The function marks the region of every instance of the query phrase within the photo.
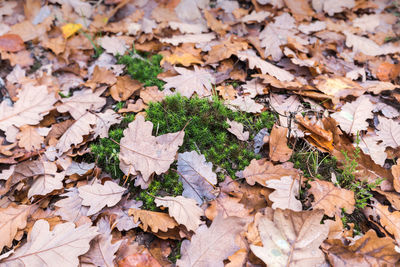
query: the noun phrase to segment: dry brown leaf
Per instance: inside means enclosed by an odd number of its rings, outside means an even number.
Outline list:
[[[394,266],[400,258],[400,254],[395,251],[395,243],[390,237],[378,238],[374,230],[370,229],[366,234],[359,239],[357,239],[353,245],[347,246],[344,245],[341,240],[336,239],[332,240],[327,240],[322,246],[327,255],[329,262],[334,266],[344,267],[345,266]]]
[[[377,78],[381,81],[385,81],[387,82],[393,80],[399,75],[400,71],[400,69],[398,65],[392,64],[388,62],[382,62],[378,67],[376,71],[376,74]]]
[[[244,128],[243,124],[239,123],[235,121],[231,121],[228,119],[227,118],[227,123],[231,126],[227,130],[236,136],[239,140],[243,141],[247,141],[249,137],[249,133],[248,131],[244,132]]]
[[[247,42],[242,41],[235,38],[231,36],[218,44],[212,46],[211,49],[206,57],[206,63],[209,64],[216,63],[229,58],[234,54],[236,54],[238,51],[245,50],[249,47],[248,46]]]
[[[147,105],[144,104],[142,99],[138,99],[135,103],[128,103],[128,106],[125,108],[119,109],[118,112],[119,113],[133,112],[136,113],[142,111],[142,110],[147,108]]]
[[[195,235],[192,237],[191,241],[185,240],[182,242],[181,249],[182,258],[177,261],[177,266],[188,267],[223,267],[224,265],[223,261],[240,248],[235,243],[235,238],[244,229],[244,220],[237,217],[231,217],[223,218],[222,214],[219,214],[208,229],[207,226],[203,225],[198,228]]]
[[[81,216],[86,216],[89,208],[82,205],[82,198],[79,197],[79,192],[77,188],[74,187],[70,189],[66,193],[59,195],[62,197],[67,197],[65,198],[60,200],[55,203],[55,206],[59,208],[55,213],[55,214],[60,216],[63,220],[75,223],[80,220]]]
[[[386,147],[380,144],[377,144],[377,137],[372,135],[367,135],[360,138],[360,142],[359,146],[361,149],[365,154],[370,156],[373,161],[377,164],[381,166],[384,166],[385,161],[387,157],[385,150]]]
[[[293,163],[286,163],[278,165],[273,165],[272,162],[268,161],[265,159],[261,159],[259,160],[253,159],[243,172],[243,175],[249,185],[254,185],[256,182],[264,186],[266,185],[266,181],[271,180],[279,180],[281,177],[289,175],[293,177],[299,178],[299,172],[293,168]]]
[[[346,213],[350,214],[355,210],[355,205],[354,192],[349,190],[344,189],[337,187],[331,182],[319,180],[315,180],[310,182],[311,188],[309,189],[309,193],[314,195],[314,200],[312,203],[313,209],[323,209],[326,215],[330,217],[334,216],[336,213],[344,208]]]
[[[299,181],[295,180],[290,176],[284,176],[277,180],[266,180],[266,187],[275,189],[275,191],[269,195],[269,199],[273,202],[272,206],[273,210],[278,208],[283,210],[288,209],[295,211],[302,211],[302,203],[297,199],[295,198],[299,196]]]
[[[136,223],[140,220],[141,221],[143,230],[147,231],[149,227],[152,232],[157,233],[159,230],[163,232],[167,232],[169,230],[167,229],[172,229],[178,226],[178,223],[166,213],[143,210],[132,208],[134,209],[129,209],[129,215],[133,216],[134,218],[135,223]]]
[[[96,65],[93,71],[93,73],[91,79],[86,82],[85,85],[90,87],[94,89],[100,84],[114,85],[117,81],[117,77],[116,76],[112,71],[107,69],[107,68],[100,67]]]
[[[117,82],[110,88],[110,92],[113,99],[117,101],[126,101],[133,94],[142,87],[142,85],[139,81],[131,79],[128,75],[124,75],[126,76],[121,76],[117,77]]]
[[[209,28],[210,28],[215,32],[222,36],[223,36],[227,33],[225,32],[230,30],[230,26],[227,24],[220,21],[215,18],[214,17],[212,13],[205,9],[203,12],[204,12],[205,19],[207,20],[207,24]]]
[[[0,264],[5,267],[18,266],[58,266],[73,267],[79,265],[78,257],[88,251],[90,246],[89,242],[98,234],[95,227],[91,227],[89,223],[76,228],[74,224],[69,222],[56,225],[52,231],[49,230],[49,223],[44,220],[37,220],[34,225],[26,243],[16,249],[12,255],[4,259],[0,260]]]
[[[397,164],[392,166],[391,170],[394,180],[393,178],[393,183],[394,189],[398,192],[400,192],[400,159],[398,159],[397,162]]]
[[[164,56],[160,63],[162,67],[166,61],[167,62],[173,65],[178,64],[180,64],[186,67],[188,67],[194,64],[198,64],[203,65],[204,63],[201,59],[201,54],[200,56],[201,49],[195,49],[192,44],[183,44],[182,47],[176,47],[171,54]]]
[[[400,123],[397,122],[391,119],[387,119],[384,117],[380,116],[379,119],[379,124],[377,127],[378,131],[377,132],[377,139],[382,141],[382,143],[385,147],[388,146],[393,147],[391,148],[396,148],[400,147]]]
[[[339,77],[318,76],[314,81],[318,90],[326,94],[326,95],[334,97],[334,103],[340,102],[339,99],[344,98],[349,95],[352,95],[357,97],[362,95],[366,91],[363,87],[356,82],[344,77],[338,76]]]
[[[180,93],[181,95],[190,98],[195,92],[200,97],[204,97],[210,95],[212,90],[212,85],[216,83],[215,77],[206,70],[204,69],[200,69],[196,66],[194,66],[194,71],[187,69],[179,67],[173,67],[179,74],[178,76],[162,78],[163,81],[167,82],[164,87],[167,93],[165,94],[173,94],[170,90],[171,88],[175,88],[175,94]]]
[[[233,86],[231,85],[224,85],[216,87],[216,89],[219,93],[220,96],[225,100],[234,100],[237,94],[237,92]]]
[[[258,224],[258,228],[264,247],[254,245],[250,245],[251,250],[257,257],[261,259],[269,266],[319,266],[325,263],[325,256],[319,247],[328,235],[329,229],[329,225],[320,223],[324,214],[322,210],[296,212],[289,210],[284,211],[277,209],[274,214],[273,221],[265,217],[261,217]]]
[[[0,50],[10,52],[17,52],[24,49],[25,48],[24,43],[24,42],[20,36],[16,34],[5,34],[1,36],[0,37]]]
[[[175,219],[178,223],[183,225],[190,231],[195,231],[201,223],[200,217],[205,213],[198,205],[197,207],[197,202],[193,199],[186,198],[182,196],[172,197],[166,196],[168,197],[156,197],[154,201],[157,206],[168,207],[169,215]]]
[[[52,192],[52,191],[63,188],[63,184],[62,182],[66,173],[57,173],[57,165],[53,162],[39,162],[42,166],[43,174],[36,177],[28,192],[28,198],[31,198],[33,196],[38,195],[42,196]]]
[[[32,151],[38,149],[40,149],[43,142],[44,141],[44,137],[40,135],[37,128],[30,126],[27,125],[20,127],[20,131],[17,135],[16,137],[19,141],[18,142],[18,146],[28,151]]]
[[[378,203],[376,203],[378,204],[374,207],[378,216],[380,217],[380,222],[383,227],[391,234],[394,236],[398,244],[400,244],[400,211],[396,211],[392,212],[389,211],[389,206],[385,206]]]
[[[172,36],[174,37],[168,38],[160,38],[159,42],[165,43],[169,43],[173,45],[173,46],[177,46],[181,43],[205,43],[209,42],[214,39],[216,37],[214,33],[205,33],[203,34],[196,34],[176,35]]]
[[[107,109],[105,112],[101,113],[96,113],[96,126],[93,130],[94,136],[92,137],[97,138],[98,136],[101,138],[107,138],[110,127],[115,124],[120,123],[122,119],[117,113],[110,109]]]
[[[127,176],[129,173],[134,174],[138,171],[140,172],[145,182],[149,181],[150,175],[153,173],[160,174],[168,170],[170,165],[174,162],[175,156],[180,145],[182,145],[184,136],[184,131],[165,134],[157,137],[153,136],[152,137],[153,125],[150,121],[145,122],[144,116],[138,115],[133,122],[129,124],[127,129],[123,131],[124,136],[120,142],[121,148],[119,156],[121,162],[120,167]]]
[[[160,91],[157,86],[153,86],[151,87],[147,87],[143,90],[140,91],[140,98],[144,100],[142,101],[146,104],[148,104],[151,102],[159,102],[163,100],[165,96],[164,91]]]
[[[41,44],[42,46],[51,50],[57,55],[58,55],[64,52],[66,48],[66,40],[61,34],[60,36],[53,38],[43,38],[45,39],[41,41]]]
[[[287,145],[287,138],[288,128],[282,127],[275,124],[272,129],[271,132],[269,142],[269,154],[271,161],[276,161],[285,162],[289,160],[291,156],[293,151]]]
[[[118,185],[118,184],[111,181],[106,181],[103,185],[97,182],[93,184],[85,185],[78,188],[79,192],[79,197],[82,198],[82,206],[89,206],[89,209],[87,213],[88,216],[92,215],[98,212],[106,206],[111,207],[115,205],[120,201],[123,194],[127,189]]]
[[[252,208],[249,209],[245,207],[245,205],[241,203],[241,198],[231,197],[226,194],[220,194],[217,198],[208,203],[209,207],[206,209],[205,213],[206,217],[210,220],[214,220],[217,215],[221,213],[223,214],[224,218],[231,216],[234,216],[247,219],[250,215]]]
[[[346,36],[346,46],[351,47],[353,47],[353,51],[356,52],[361,52],[366,55],[369,56],[376,56],[390,54],[399,53],[400,51],[400,47],[397,46],[392,43],[388,43],[383,45],[379,45],[372,40],[368,38],[355,35],[347,31],[343,32]]]
[[[260,113],[264,106],[261,104],[256,103],[255,101],[248,96],[239,96],[239,97],[233,100],[229,100],[225,101],[229,108],[235,111],[239,110],[244,111],[250,113]]]
[[[296,0],[284,0],[285,3],[290,10],[296,20],[300,22],[304,20],[311,20],[311,19],[314,14],[314,12],[311,7],[309,2],[306,0],[300,0],[302,1]]]
[[[16,205],[15,203],[11,203],[8,207],[4,208],[0,208],[0,247],[1,251],[5,246],[11,248],[13,239],[16,235],[18,230],[26,228],[27,220],[28,216],[32,207],[27,205]]]
[[[124,40],[115,36],[112,37],[106,36],[103,37],[98,39],[100,46],[104,48],[106,52],[111,54],[115,56],[119,54],[120,56],[124,55],[126,50],[127,50],[127,47]]]

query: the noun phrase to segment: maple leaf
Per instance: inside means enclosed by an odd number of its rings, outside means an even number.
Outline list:
[[[23,229],[26,227],[27,221],[28,216],[32,207],[27,205],[16,205],[15,203],[11,203],[8,207],[0,208],[0,247],[1,251],[5,246],[11,248],[13,240],[19,229]]]
[[[368,125],[367,119],[371,119],[373,116],[372,111],[374,106],[367,97],[358,97],[357,100],[350,103],[347,103],[343,106],[341,111],[330,115],[335,119],[343,130],[348,133],[357,134],[357,132],[367,129]]]
[[[355,205],[354,192],[349,190],[344,189],[337,187],[331,182],[319,180],[315,180],[310,182],[311,187],[309,190],[310,194],[314,194],[314,200],[312,203],[313,209],[323,209],[326,215],[330,217],[334,216],[336,212],[340,211],[341,209],[345,209],[346,213],[350,214],[355,210]]]
[[[82,199],[82,205],[90,207],[87,213],[88,216],[92,215],[98,212],[106,206],[111,207],[118,203],[121,199],[122,196],[126,189],[111,181],[106,181],[103,185],[99,183],[95,182],[94,184],[90,185],[85,185],[78,188],[79,192],[79,195]]]
[[[62,182],[66,173],[58,173],[56,164],[52,162],[41,162],[43,170],[43,172],[40,176],[36,177],[28,192],[28,199],[35,195],[45,195],[55,190],[63,188],[63,184]]]
[[[178,93],[184,96],[189,98],[196,92],[199,97],[207,96],[211,94],[212,86],[216,81],[214,77],[209,72],[204,69],[200,69],[196,66],[194,66],[194,71],[185,68],[177,67],[173,67],[179,74],[178,76],[162,78],[163,81],[167,82],[164,86],[165,90],[168,90],[166,94],[174,94],[168,89],[175,88],[175,94]]]
[[[129,209],[129,215],[133,215],[135,223],[136,223],[140,220],[141,221],[143,230],[146,231],[150,227],[151,231],[155,233],[156,233],[160,230],[164,232],[168,232],[168,229],[172,229],[178,226],[177,222],[167,214],[166,213],[150,211],[146,210],[142,210],[134,208],[130,208],[132,209]]]
[[[72,97],[62,99],[62,104],[57,107],[57,111],[62,113],[69,112],[74,119],[77,120],[83,116],[88,111],[97,111],[101,109],[106,103],[106,99],[100,96],[102,93],[102,89],[94,93],[89,89],[85,89],[87,90],[75,91]]]
[[[57,101],[53,93],[49,93],[46,86],[34,86],[31,84],[25,84],[18,95],[18,100],[12,107],[8,105],[6,101],[2,101],[0,104],[0,129],[6,132],[9,127],[13,126],[20,127],[24,125],[35,125],[39,123],[43,118],[47,114],[53,109],[53,104]]]
[[[379,238],[376,234],[374,230],[370,229],[360,238],[355,241],[354,244],[347,246],[343,244],[341,240],[338,239],[328,240],[323,244],[323,248],[327,255],[329,262],[334,266],[394,266],[400,258],[400,254],[395,251],[395,243],[390,237]]]
[[[293,151],[287,145],[287,138],[288,128],[282,127],[275,124],[272,129],[271,132],[269,140],[269,150],[270,148],[269,155],[271,160],[273,161],[277,161],[284,162],[289,160],[291,156]]]
[[[377,140],[381,140],[384,146],[389,146],[393,148],[396,148],[400,146],[400,123],[394,121],[394,120],[383,118],[385,117],[380,116],[379,119],[379,123],[377,127],[378,131],[377,132]]]
[[[153,125],[150,121],[145,122],[144,117],[138,114],[133,122],[129,124],[127,129],[123,131],[124,136],[120,142],[121,148],[119,156],[121,163],[126,165],[121,167],[122,170],[126,170],[124,174],[132,173],[139,171],[146,183],[149,179],[151,174],[154,172],[158,175],[168,170],[170,165],[173,163],[176,153],[179,147],[183,143],[184,133],[183,131],[165,134],[157,137],[152,136]]]
[[[97,234],[97,227],[91,227],[89,223],[75,228],[74,223],[69,222],[56,225],[52,231],[49,230],[49,223],[45,220],[37,220],[34,225],[26,243],[15,250],[13,254],[7,258],[0,260],[0,265],[9,267],[14,266],[60,266],[71,267],[78,266],[79,262],[78,257],[88,251],[90,246],[89,243]]]
[[[87,216],[87,212],[89,208],[82,205],[82,198],[79,197],[79,193],[78,188],[72,188],[68,189],[66,193],[59,195],[62,197],[67,197],[65,198],[60,200],[55,203],[54,205],[60,209],[56,210],[55,214],[61,216],[62,219],[71,222],[75,223],[76,222],[83,216]]]
[[[227,123],[231,126],[227,130],[236,136],[239,140],[243,141],[247,141],[249,137],[249,133],[247,130],[245,133],[243,128],[244,128],[243,124],[239,123],[235,121],[231,121],[228,119],[227,118]]]
[[[296,212],[289,210],[283,210],[277,209],[274,213],[273,221],[265,217],[261,217],[258,224],[258,228],[263,245],[263,247],[254,245],[250,245],[251,250],[256,256],[262,260],[269,266],[321,266],[325,261],[324,253],[318,248],[328,235],[329,229],[329,225],[320,223],[323,216],[323,211],[319,210]]]
[[[212,170],[212,162],[206,162],[205,155],[199,154],[195,151],[190,152],[180,153],[178,155],[177,169],[180,176],[180,181],[182,182],[184,190],[182,194],[185,197],[191,198],[197,201],[200,206],[203,202],[203,198],[212,199],[215,197],[212,193],[214,186],[217,182],[217,178],[216,174]]]
[[[275,189],[275,191],[269,195],[269,199],[273,202],[272,207],[274,209],[278,208],[283,209],[289,209],[295,211],[302,211],[302,205],[300,201],[295,198],[299,196],[299,181],[295,180],[290,176],[284,176],[277,180],[266,180],[266,187]]]
[[[186,240],[183,241],[181,247],[181,259],[177,261],[177,266],[188,267],[222,267],[224,266],[223,262],[227,257],[231,255],[239,248],[235,243],[235,237],[244,229],[244,220],[237,217],[231,217],[223,218],[222,214],[219,214],[214,220],[210,227],[203,225],[198,228],[195,234],[190,241]]]
[[[291,73],[272,64],[268,62],[257,56],[255,52],[252,50],[248,50],[244,51],[240,51],[236,53],[236,54],[240,60],[245,61],[243,60],[248,60],[250,69],[258,68],[260,69],[262,74],[269,74],[272,76],[276,77],[278,80],[283,81],[291,81],[295,78],[294,77]]]

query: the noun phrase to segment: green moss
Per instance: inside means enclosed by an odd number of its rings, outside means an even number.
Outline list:
[[[149,58],[144,57],[140,55],[134,50],[128,55],[124,55],[118,58],[118,64],[123,64],[126,68],[126,72],[134,79],[139,81],[145,85],[143,86],[157,86],[160,90],[165,83],[157,78],[157,75],[163,71],[160,66],[160,62],[162,59],[162,55],[154,55]]]

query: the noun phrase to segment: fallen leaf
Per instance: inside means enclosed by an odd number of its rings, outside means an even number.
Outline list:
[[[211,49],[206,57],[206,63],[209,64],[216,63],[228,58],[230,58],[232,55],[237,53],[237,51],[246,50],[248,47],[248,43],[240,40],[235,40],[237,39],[233,37],[230,37],[225,39],[221,42],[217,44],[212,46]]]
[[[343,32],[346,36],[346,46],[351,47],[353,47],[353,51],[356,52],[361,52],[366,55],[369,56],[377,56],[382,55],[399,53],[400,51],[400,47],[393,45],[393,43],[388,43],[383,45],[379,45],[372,40],[368,38],[355,35],[347,31]]]
[[[179,74],[178,76],[162,78],[163,81],[167,82],[164,86],[164,90],[168,90],[172,94],[169,89],[175,88],[175,94],[178,93],[184,96],[190,98],[195,92],[200,97],[211,95],[212,85],[216,83],[215,78],[209,72],[204,69],[200,69],[196,66],[194,66],[194,71],[187,69],[179,67],[173,67]]]
[[[344,98],[349,95],[352,95],[357,97],[361,95],[365,92],[365,88],[364,88],[359,84],[347,78],[343,77],[336,77],[318,76],[314,81],[318,90],[330,96],[334,97],[333,101],[336,103],[339,102],[339,99]]]
[[[63,220],[75,223],[79,221],[82,216],[87,216],[88,207],[82,206],[82,199],[83,198],[79,197],[79,193],[78,189],[73,187],[73,188],[68,189],[66,193],[59,195],[62,197],[67,197],[60,200],[55,203],[55,206],[59,208],[60,209],[56,210],[55,214],[60,216]]]
[[[127,129],[123,131],[124,136],[120,142],[121,148],[119,156],[122,165],[122,169],[126,175],[135,173],[136,171],[140,172],[144,181],[149,181],[150,175],[153,173],[160,174],[167,171],[173,162],[179,146],[182,145],[184,136],[184,131],[165,134],[157,137],[153,136],[152,137],[153,125],[150,121],[145,122],[144,117],[138,114],[133,122],[129,124]]]
[[[107,109],[105,112],[101,113],[96,113],[96,125],[94,129],[93,130],[94,134],[93,138],[97,138],[98,136],[101,138],[107,138],[110,127],[115,124],[120,123],[122,119],[117,113],[110,109]]]
[[[387,81],[394,80],[398,75],[399,77],[400,69],[397,65],[389,63],[390,62],[384,62],[382,63],[381,63],[376,71],[376,75],[379,80],[389,82]]]
[[[196,34],[176,35],[172,36],[174,37],[168,38],[160,38],[159,42],[165,43],[169,43],[173,45],[173,46],[177,46],[181,43],[207,43],[214,39],[216,37],[214,33],[207,33],[203,34]]]
[[[169,230],[167,229],[172,229],[178,226],[177,222],[167,214],[166,213],[143,210],[132,208],[134,209],[129,209],[129,215],[133,216],[134,218],[135,223],[136,223],[140,220],[141,224],[142,222],[142,227],[144,231],[147,231],[149,227],[153,233],[157,233],[159,231],[167,232]]]
[[[269,154],[271,161],[276,161],[285,162],[289,160],[291,156],[293,151],[287,145],[287,137],[288,129],[284,127],[279,126],[275,124],[272,129],[271,132],[269,142]]]
[[[328,13],[329,16],[332,16],[336,13],[340,13],[344,11],[346,9],[350,9],[354,7],[355,5],[355,1],[353,0],[325,0],[322,2],[312,2],[312,5],[314,9],[318,12],[324,11],[324,12]]]
[[[400,211],[396,211],[390,212],[389,210],[389,206],[385,206],[378,203],[376,203],[378,204],[374,207],[378,216],[380,217],[380,220],[379,220],[381,224],[388,232],[394,236],[398,244],[400,244]]]
[[[203,225],[198,228],[195,234],[190,241],[186,240],[183,241],[181,247],[181,258],[176,262],[177,266],[189,267],[224,267],[223,261],[240,248],[235,243],[235,238],[244,229],[244,220],[237,217],[231,217],[223,218],[222,214],[219,214],[214,220],[210,227]]]
[[[135,103],[129,103],[127,107],[118,110],[118,113],[123,113],[132,112],[136,113],[141,111],[147,108],[147,105],[144,104],[142,99],[138,99]]]
[[[79,24],[71,23],[67,23],[61,27],[62,33],[64,38],[66,39],[70,37],[80,30],[82,27],[82,25],[78,23]]]
[[[231,197],[226,194],[220,194],[217,198],[208,203],[208,207],[205,212],[206,217],[210,220],[214,220],[218,215],[218,214],[222,213],[224,218],[231,216],[234,216],[246,219],[249,219],[252,208],[250,209],[246,208],[244,204],[240,203],[242,198],[235,197]]]
[[[266,187],[275,189],[275,191],[269,195],[269,199],[273,202],[272,206],[273,210],[278,208],[283,210],[288,209],[295,211],[302,211],[302,203],[295,198],[299,196],[299,181],[295,180],[290,176],[284,176],[277,180],[266,180]]]
[[[246,15],[241,18],[240,19],[241,22],[248,23],[258,22],[259,23],[263,21],[268,17],[271,16],[271,13],[267,11],[264,11],[256,12],[254,9],[250,14]]]
[[[17,135],[16,137],[19,141],[18,142],[18,146],[28,151],[32,151],[38,149],[40,149],[42,144],[44,140],[44,136],[40,135],[37,128],[30,126],[27,125],[20,127],[20,131]]]
[[[370,156],[373,161],[377,164],[381,166],[383,166],[387,157],[387,155],[385,152],[385,146],[377,144],[377,140],[376,136],[367,136],[369,135],[360,138],[360,144],[358,145],[365,154]]]
[[[111,37],[107,36],[101,37],[98,41],[101,47],[105,49],[106,52],[113,55],[113,56],[120,55],[120,56],[124,55],[127,49],[127,47],[124,40],[119,38],[116,36]]]
[[[197,202],[193,199],[182,197],[184,196],[170,197],[156,197],[155,200],[156,205],[159,206],[168,207],[169,215],[175,219],[178,223],[184,225],[190,231],[195,231],[201,223],[200,217],[204,214],[203,210],[197,206]]]
[[[15,203],[11,203],[8,207],[0,208],[0,237],[1,235],[0,243],[0,247],[1,251],[6,245],[10,249],[12,246],[12,242],[16,235],[18,230],[26,228],[27,223],[27,219],[30,212],[32,206],[26,205],[16,205]]]
[[[248,96],[239,96],[239,97],[233,100],[229,100],[225,101],[229,108],[235,111],[239,110],[244,111],[250,113],[260,113],[264,106],[255,102],[255,101]]]
[[[384,147],[389,146],[393,148],[396,148],[400,146],[400,123],[397,122],[391,119],[387,119],[384,117],[380,116],[379,119],[379,123],[377,127],[377,140],[381,140],[383,145],[386,146]]]
[[[126,190],[126,188],[122,187],[115,183],[111,181],[106,181],[103,185],[97,182],[79,187],[79,197],[82,198],[82,205],[90,207],[87,213],[88,216],[92,215],[98,212],[106,206],[111,207],[115,205],[120,201],[123,194]]]
[[[190,198],[196,200],[200,206],[203,202],[203,198],[209,199],[213,199],[215,197],[212,193],[214,186],[217,182],[217,176],[212,170],[212,162],[206,162],[205,155],[199,154],[195,151],[190,151],[192,152],[179,153],[178,156],[177,168],[180,179],[183,185],[184,190],[182,196]]]
[[[0,36],[0,50],[1,50],[9,52],[17,52],[22,50],[25,48],[24,43],[24,42],[20,36],[16,34],[7,34]]]
[[[222,36],[226,35],[226,31],[230,30],[230,26],[226,23],[224,23],[216,19],[207,9],[203,10],[205,19],[206,19],[208,27],[212,29],[215,32]]]
[[[296,20],[300,22],[300,21],[305,20],[310,20],[313,15],[314,15],[314,11],[312,10],[309,2],[305,0],[297,1],[299,0],[284,0],[285,3],[290,10]]]
[[[345,212],[349,214],[353,213],[355,206],[354,192],[349,190],[344,189],[337,187],[331,182],[319,180],[315,180],[310,182],[311,188],[309,189],[309,193],[314,195],[314,201],[311,203],[314,209],[323,209],[326,215],[333,217],[336,213],[342,209],[345,209]]]
[[[12,255],[4,259],[0,260],[0,264],[7,267],[16,266],[52,266],[56,265],[68,267],[78,266],[79,264],[78,256],[79,256],[85,253],[89,250],[90,246],[89,242],[98,234],[95,227],[91,227],[89,223],[76,228],[74,224],[70,222],[59,224],[54,227],[53,231],[49,231],[49,223],[45,220],[37,220],[34,225],[26,243],[16,249]]]
[[[227,123],[231,126],[227,130],[236,136],[239,140],[243,141],[247,141],[249,137],[249,133],[247,130],[245,133],[243,128],[244,128],[243,124],[239,123],[235,121],[231,121],[228,119],[227,118]]]
[[[277,209],[274,214],[273,222],[265,217],[261,217],[258,224],[258,228],[263,245],[263,247],[250,244],[250,247],[252,252],[265,263],[269,266],[320,266],[325,263],[325,256],[319,247],[328,235],[329,229],[329,225],[320,223],[323,217],[323,211],[319,210],[295,212],[290,210],[283,210]]]
[[[165,96],[164,92],[159,90],[157,86],[153,86],[151,87],[147,87],[143,90],[140,91],[140,98],[144,100],[142,101],[146,104],[148,104],[151,102],[159,102],[163,100]]]
[[[393,175],[394,179],[393,181],[393,185],[396,191],[399,192],[400,192],[400,159],[398,159],[397,162],[397,164],[392,166],[391,171]]]
[[[41,162],[38,164],[42,164],[43,168],[43,174],[36,177],[28,192],[28,199],[36,195],[43,196],[55,190],[64,188],[62,182],[66,173],[58,173],[56,164],[52,162]]]
[[[110,93],[113,99],[117,101],[125,101],[132,96],[135,92],[141,88],[142,88],[142,84],[139,81],[131,79],[128,75],[124,75],[126,76],[121,76],[117,77],[117,81],[110,89]]]

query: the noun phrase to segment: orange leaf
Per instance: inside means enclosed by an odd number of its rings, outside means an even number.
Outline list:
[[[16,52],[24,49],[25,48],[24,43],[22,39],[19,35],[15,34],[7,34],[0,36],[0,50],[1,50],[9,52]]]

